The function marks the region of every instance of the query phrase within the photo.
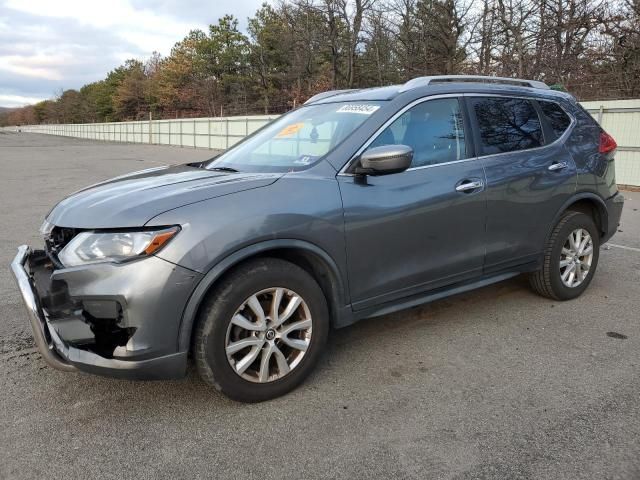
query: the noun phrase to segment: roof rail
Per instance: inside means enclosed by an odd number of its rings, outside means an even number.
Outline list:
[[[345,89],[341,90],[335,90],[323,92],[317,94],[308,99],[304,104],[305,105],[321,100],[335,96],[350,92],[354,92],[358,89]]]
[[[540,89],[549,89],[550,87],[543,82],[539,81],[504,77],[485,76],[475,75],[442,75],[440,76],[428,76],[415,78],[410,80],[400,87],[400,92],[404,92],[412,89],[429,85],[432,83],[459,82],[494,83],[522,86]]]

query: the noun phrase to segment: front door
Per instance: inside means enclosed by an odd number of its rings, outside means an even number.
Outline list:
[[[469,158],[461,103],[458,98],[449,97],[423,101],[403,112],[369,144],[368,148],[391,144],[403,144],[414,148],[414,158],[411,168],[405,172],[381,176],[360,177],[345,175],[338,175],[344,210],[346,245],[351,297],[355,311],[481,275],[484,260],[486,207],[484,187],[485,179],[483,168],[477,159]]]

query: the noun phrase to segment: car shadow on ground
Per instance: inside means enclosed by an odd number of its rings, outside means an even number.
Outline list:
[[[481,311],[493,308],[494,303],[503,297],[515,296],[521,301],[522,296],[532,296],[541,301],[546,301],[529,291],[526,277],[521,276],[507,281],[395,313],[361,321],[345,328],[331,331],[325,353],[321,359],[317,368],[301,387],[286,396],[262,404],[285,404],[284,399],[308,397],[310,393],[324,388],[335,389],[349,383],[349,377],[353,374],[349,363],[366,363],[366,371],[372,373],[389,371],[393,381],[402,383],[400,370],[389,366],[402,361],[403,351],[419,352],[421,342],[435,335],[446,343],[448,333],[455,336],[457,328],[468,328],[471,323],[475,329],[483,329],[483,322],[493,322],[494,318],[476,314],[470,315],[468,310]],[[235,411],[244,405],[229,399],[201,381],[191,361],[185,379],[170,381],[129,381],[84,374],[71,374],[58,372],[48,368],[34,351],[24,360],[34,364],[38,376],[54,376],[54,394],[63,402],[80,407],[93,401],[89,399],[77,400],[83,397],[82,392],[90,392],[90,397],[115,401],[123,411],[130,414],[140,408],[140,396],[152,398],[155,410],[186,408],[196,411],[215,408]],[[351,400],[358,401],[357,396],[369,396],[376,387],[376,382],[370,382],[370,390],[359,390],[351,393]],[[426,371],[430,368],[429,359],[425,357],[425,362],[419,361],[421,371]],[[438,360],[445,363],[449,360],[445,357]],[[409,376],[405,381],[413,382]]]

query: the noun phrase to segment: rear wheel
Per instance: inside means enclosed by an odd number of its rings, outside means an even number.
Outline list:
[[[530,282],[534,290],[541,295],[558,300],[568,300],[580,296],[586,289],[594,276],[599,257],[600,239],[598,229],[590,216],[580,212],[568,211],[560,219],[547,242],[545,248],[542,268],[530,275]]]
[[[279,259],[260,259],[246,264],[233,271],[209,296],[201,312],[194,337],[194,355],[197,368],[203,380],[235,400],[253,402],[274,398],[290,391],[303,381],[317,363],[328,334],[328,309],[322,290],[311,276],[298,266]]]

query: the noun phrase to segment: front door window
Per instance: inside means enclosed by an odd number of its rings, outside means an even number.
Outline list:
[[[411,168],[435,165],[465,159],[467,156],[462,114],[459,100],[455,98],[444,98],[427,101],[419,104],[406,111],[382,132],[372,143],[368,148],[399,144],[410,146],[415,151]]]

